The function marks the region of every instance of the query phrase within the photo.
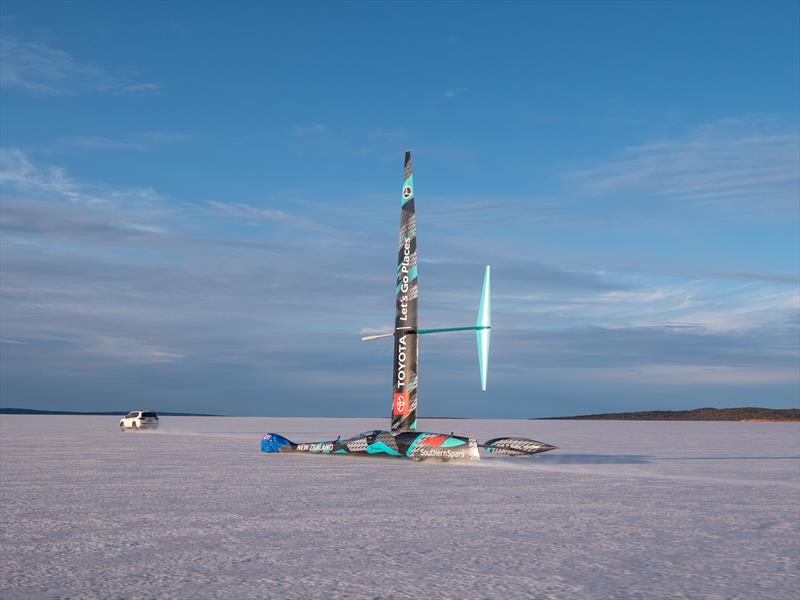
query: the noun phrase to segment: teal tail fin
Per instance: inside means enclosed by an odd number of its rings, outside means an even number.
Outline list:
[[[491,310],[490,291],[490,266],[486,265],[484,280],[477,316],[476,327],[478,328],[476,332],[478,356],[481,384],[482,391],[486,390],[487,383],[491,322],[490,314]]]

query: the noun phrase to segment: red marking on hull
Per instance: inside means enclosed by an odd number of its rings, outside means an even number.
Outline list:
[[[422,442],[423,444],[431,446],[436,447],[440,446],[445,440],[450,437],[446,435],[441,435],[431,438],[423,439]]]

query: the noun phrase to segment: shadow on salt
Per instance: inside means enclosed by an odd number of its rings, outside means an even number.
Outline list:
[[[547,464],[573,464],[577,465],[586,464],[648,464],[652,461],[652,457],[647,455],[629,454],[610,455],[606,454],[549,454],[545,455],[531,457],[536,463]]]

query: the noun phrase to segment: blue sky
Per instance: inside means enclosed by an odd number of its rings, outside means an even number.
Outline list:
[[[1,10],[0,119],[2,210],[0,362],[3,406],[111,410],[138,407],[232,414],[384,417],[390,411],[391,344],[359,342],[361,334],[390,328],[403,150],[413,149],[417,198],[421,323],[426,327],[466,326],[474,320],[484,264],[493,265],[493,338],[488,392],[480,393],[473,335],[455,334],[425,338],[421,347],[420,416],[526,417],[624,410],[748,405],[797,407],[800,394],[800,44],[798,3],[219,3],[4,3]]]

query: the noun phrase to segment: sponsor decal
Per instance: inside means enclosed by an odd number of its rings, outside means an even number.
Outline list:
[[[408,275],[410,266],[410,251],[411,237],[405,237],[403,241],[403,255],[400,266],[399,290],[403,295],[399,297],[400,305],[400,320],[405,321],[408,319],[408,296],[406,295],[409,289],[409,282],[410,280]]]
[[[269,434],[265,434],[263,438],[265,441],[269,441],[271,439],[271,435]]]
[[[406,336],[404,335],[398,339],[397,364],[397,387],[402,389],[406,384],[405,380],[406,378],[406,364],[407,360],[406,349]],[[397,395],[394,400],[396,405],[397,399]],[[395,413],[398,414],[406,414],[404,413]],[[406,393],[406,401],[408,399]]]
[[[393,415],[405,415],[409,414],[410,407],[409,396],[408,392],[395,392],[393,400]]]
[[[305,443],[297,445],[297,450],[303,452],[330,452],[333,448],[333,444],[329,442],[321,442],[319,443]]]
[[[440,458],[465,458],[467,455],[464,450],[458,450],[435,448],[426,448],[419,446],[412,454],[412,456]]]
[[[403,198],[407,200],[412,196],[413,192],[413,191],[410,185],[406,185],[403,189],[402,194]]]

